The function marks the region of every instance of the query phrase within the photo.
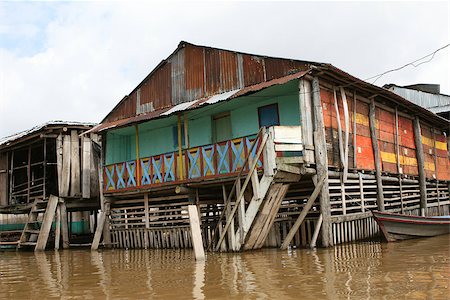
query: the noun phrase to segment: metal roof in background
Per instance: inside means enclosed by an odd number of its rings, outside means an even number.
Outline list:
[[[434,113],[439,113],[446,112],[450,111],[450,96],[444,94],[438,93],[433,93],[413,88],[411,88],[415,86],[399,86],[392,84],[384,86],[389,90],[398,95],[416,104],[429,110]]]
[[[22,131],[6,137],[0,138],[0,148],[8,147],[11,143],[16,142],[22,139],[37,133],[48,128],[56,127],[58,128],[68,126],[66,127],[87,128],[85,129],[91,128],[97,124],[95,123],[82,122],[68,121],[64,121],[56,120],[54,121],[50,121],[33,127],[27,130]]]

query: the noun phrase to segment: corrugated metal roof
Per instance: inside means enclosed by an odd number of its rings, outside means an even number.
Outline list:
[[[51,127],[58,127],[71,126],[78,127],[76,126],[83,127],[92,127],[96,125],[96,123],[80,122],[70,121],[66,121],[54,120],[56,121],[51,121],[35,126],[30,129],[16,133],[12,135],[0,138],[0,146],[8,145],[8,144],[38,132],[46,128]]]
[[[210,96],[236,90],[259,83],[309,69],[311,62],[290,59],[269,57],[265,56],[248,54],[234,51],[195,45],[185,42],[181,42],[176,50],[166,59],[161,62],[128,96],[124,97],[101,122],[109,122],[121,119],[126,119],[138,115],[144,111],[149,111],[148,107],[158,110],[184,103],[206,98]],[[314,65],[321,65],[319,62]]]
[[[443,112],[450,111],[450,96],[441,94],[430,93],[413,89],[406,87],[402,87],[394,85],[391,85],[387,88],[391,91],[407,99],[412,102],[425,108],[435,113],[439,113]]]

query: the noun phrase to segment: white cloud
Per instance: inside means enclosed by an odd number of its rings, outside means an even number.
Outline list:
[[[200,44],[252,53],[332,63],[350,73],[363,79],[401,65],[431,52],[449,41],[449,4],[444,2],[436,3],[376,3],[332,2],[269,3],[265,2],[197,3],[174,2],[164,3],[131,2],[32,3],[0,3],[0,137],[54,119],[85,121],[100,121],[119,100],[133,89],[158,63],[172,52],[180,40]],[[440,83],[442,92],[450,93],[450,76],[448,72],[450,48],[436,54],[434,60],[417,68],[408,67],[401,71],[383,76],[377,83],[411,84],[419,82]],[[19,4],[23,15],[12,14]]]

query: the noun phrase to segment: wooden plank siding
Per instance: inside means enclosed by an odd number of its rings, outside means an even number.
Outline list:
[[[381,156],[382,172],[394,174],[398,174],[397,162],[400,167],[400,173],[412,176],[418,176],[418,167],[414,139],[413,120],[402,115],[398,116],[398,137],[399,155],[397,159],[395,142],[396,128],[395,111],[382,108],[376,104],[375,115],[376,121],[375,123],[379,149]],[[356,123],[356,149],[353,149],[353,141],[354,127],[349,125],[349,154],[348,163],[350,169],[373,171],[375,168],[369,121],[369,104],[358,97],[355,107],[353,101],[348,101],[348,108],[351,113],[355,109],[355,114],[350,113],[351,119],[351,124]],[[422,141],[425,160],[425,171],[427,179],[450,180],[450,165],[446,140],[444,133],[432,130],[429,126],[422,125]],[[338,124],[332,90],[321,88],[321,97],[327,144],[328,162],[330,167],[341,168],[339,151]],[[344,111],[339,91],[337,95],[339,115],[342,124],[344,124]],[[349,100],[353,91],[349,90],[345,92]],[[353,160],[353,150],[356,154],[356,166]]]

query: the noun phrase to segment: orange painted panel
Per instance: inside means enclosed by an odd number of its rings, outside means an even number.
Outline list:
[[[362,135],[357,135],[357,169],[375,170],[373,151],[372,146],[372,142],[370,137],[360,136]]]
[[[441,157],[437,157],[437,179],[440,180],[450,180],[450,163],[448,158]]]

